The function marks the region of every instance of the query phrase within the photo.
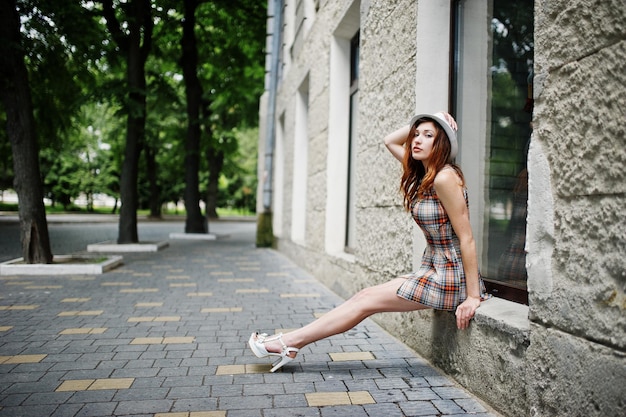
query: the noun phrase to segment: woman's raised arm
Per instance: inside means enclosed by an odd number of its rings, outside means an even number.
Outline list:
[[[410,125],[406,125],[402,127],[385,136],[384,141],[385,145],[392,155],[401,162],[404,160],[405,150],[404,146],[407,140],[410,130]]]

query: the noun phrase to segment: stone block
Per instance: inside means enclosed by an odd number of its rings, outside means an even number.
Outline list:
[[[623,194],[626,190],[626,149],[624,142],[626,127],[623,122],[626,118],[626,62],[626,41],[621,41],[583,58],[566,64],[550,73],[542,84],[541,94],[537,99],[534,139],[542,142],[551,167],[554,193],[565,198],[583,195]]]
[[[571,416],[575,415],[586,416],[626,416],[626,398],[624,394],[624,381],[626,381],[626,356],[624,352],[615,350],[598,343],[550,328],[531,323],[531,334],[530,345],[527,352],[528,368],[527,380],[532,382],[527,385],[528,398],[531,405],[530,416]]]
[[[589,55],[602,48],[624,38],[626,27],[623,23],[626,19],[626,9],[622,0],[567,0],[547,1],[543,0],[535,2],[535,23],[534,27],[535,49],[542,52],[536,55],[537,72],[569,62],[575,61],[581,57]]]

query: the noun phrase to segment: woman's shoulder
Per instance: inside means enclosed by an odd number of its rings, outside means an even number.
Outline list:
[[[434,179],[434,187],[448,186],[452,186],[456,185],[459,186],[463,186],[464,182],[461,174],[458,169],[451,165],[447,163],[443,168],[439,170]]]

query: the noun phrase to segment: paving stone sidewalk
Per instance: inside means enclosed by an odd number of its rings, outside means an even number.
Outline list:
[[[252,331],[274,332],[301,326],[343,301],[275,250],[254,248],[254,223],[221,222],[213,232],[230,235],[215,241],[169,240],[168,248],[156,253],[123,253],[124,265],[102,275],[60,276],[0,276],[0,416],[60,416],[256,417],[325,416],[498,416],[482,403],[368,319],[350,331],[303,348],[297,359],[275,373],[269,373],[270,360],[256,358],[247,348],[246,342]],[[167,240],[166,228],[160,225],[158,231]]]

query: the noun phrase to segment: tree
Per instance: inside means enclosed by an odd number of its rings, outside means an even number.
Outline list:
[[[199,182],[201,126],[200,114],[202,106],[203,92],[202,85],[197,73],[198,61],[197,43],[195,34],[196,19],[195,14],[200,0],[184,0],[184,16],[182,20],[182,29],[181,46],[182,52],[181,63],[185,84],[185,93],[187,105],[187,129],[185,153],[185,205],[187,213],[185,228],[185,233],[208,233],[208,224],[204,221],[199,204],[200,199]]]
[[[113,0],[101,0],[103,14],[108,29],[117,46],[123,55],[126,65],[126,80],[128,93],[126,142],[120,187],[122,204],[120,211],[118,239],[118,243],[135,243],[139,241],[137,229],[138,185],[139,158],[141,153],[145,136],[146,106],[146,91],[145,64],[151,48],[154,23],[152,19],[152,6],[150,0],[131,0],[127,3],[121,3],[117,8],[113,8]],[[123,25],[118,18],[117,11],[125,21]]]
[[[221,0],[207,3],[199,11],[200,30],[202,31],[203,46],[200,50],[202,66],[200,70],[204,84],[208,86],[205,90],[207,96],[204,101],[208,106],[205,113],[208,118],[206,132],[209,142],[205,147],[207,164],[209,172],[207,188],[207,217],[217,217],[216,209],[220,200],[217,190],[222,170],[233,159],[238,148],[235,130],[257,125],[259,99],[263,90],[265,33],[266,25],[266,4],[262,2],[233,2]]]
[[[0,94],[6,115],[8,136],[11,144],[15,177],[14,182],[19,201],[20,232],[23,258],[28,263],[52,263],[52,258],[45,209],[43,201],[43,188],[40,174],[38,156],[38,145],[28,73],[25,63],[25,56],[20,33],[20,23],[16,0],[3,0],[0,5]]]

